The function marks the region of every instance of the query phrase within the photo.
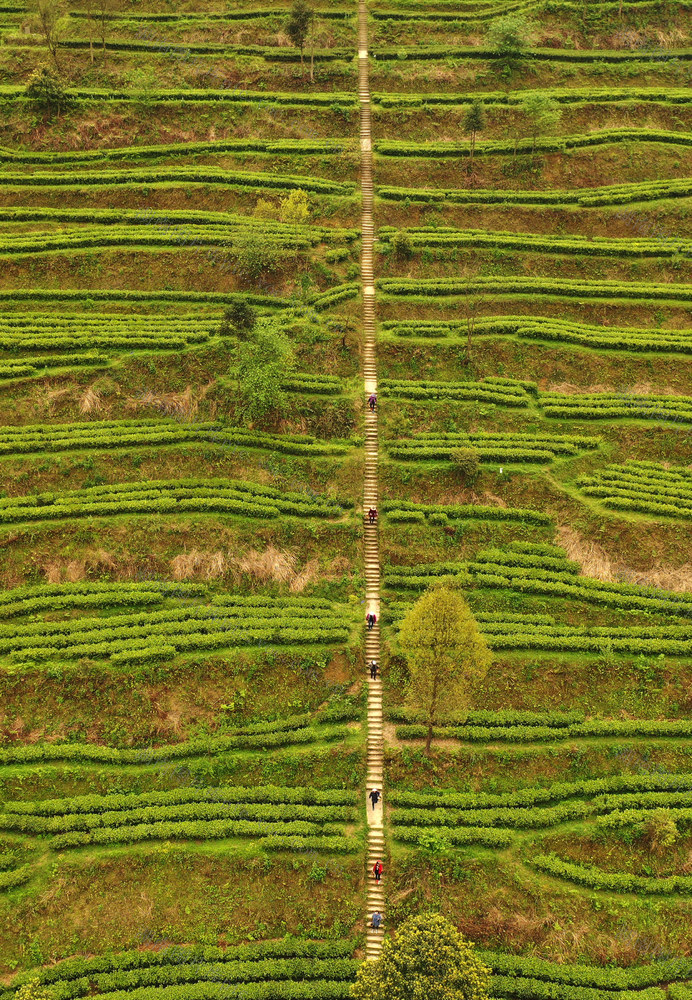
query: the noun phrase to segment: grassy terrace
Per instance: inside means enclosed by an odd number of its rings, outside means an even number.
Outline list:
[[[690,828],[685,813],[691,771],[688,486],[691,455],[686,413],[692,382],[687,343],[690,328],[689,177],[689,12],[684,4],[468,3],[379,3],[372,6],[381,414],[385,636],[390,638],[386,735],[392,880],[388,884],[389,915],[395,922],[431,903],[490,951],[495,996],[571,996],[574,987],[596,985],[591,969],[558,988],[544,961],[630,966],[639,989],[647,962],[688,954]],[[430,758],[423,751],[425,731],[402,707],[404,669],[393,644],[395,626],[419,593],[437,577],[452,574],[463,585],[494,655],[494,667],[475,691],[468,718],[436,731]],[[528,51],[510,70],[485,53],[490,22],[511,9],[535,24]],[[668,808],[677,818],[681,837],[670,852],[654,854],[644,831],[655,808]],[[536,94],[552,101],[550,127],[534,128],[530,108]],[[484,120],[473,145],[465,120],[473,100],[483,101]],[[466,475],[454,456],[469,447],[479,460],[478,475]]]
[[[363,909],[363,724],[359,678],[361,428],[358,312],[337,292],[357,280],[359,247],[352,10],[326,3],[316,35],[315,81],[309,84],[283,31],[288,4],[276,3],[269,14],[248,3],[229,16],[224,7],[118,6],[90,56],[88,7],[74,7],[59,58],[62,74],[78,101],[58,116],[36,108],[23,97],[26,78],[46,54],[23,7],[3,13],[2,198],[0,228],[6,251],[0,290],[0,420],[7,445],[3,452],[0,593],[7,644],[0,674],[0,940],[1,989],[12,992],[11,974],[81,952],[120,952],[158,942],[216,946],[224,968],[203,972],[193,954],[180,983],[270,983],[301,996],[315,986],[323,996],[348,996]],[[225,308],[240,301],[255,308],[258,324],[272,324],[294,355],[281,384],[282,406],[251,417],[234,374],[240,340],[222,321]],[[303,215],[293,218],[281,207],[296,191],[305,195]],[[60,800],[61,820],[49,819],[50,800]],[[158,983],[145,973],[133,987]],[[251,937],[257,945],[227,950]],[[86,818],[84,803],[101,797]]]
[[[25,96],[28,75],[48,59],[35,18],[19,1],[0,16],[0,1000],[36,975],[57,998],[165,987],[197,996],[346,997],[362,950],[365,890],[362,492],[363,418],[356,8],[340,0],[317,4],[314,42],[301,59],[284,30],[290,0],[121,2],[97,18],[88,0],[72,0],[57,59],[73,104],[52,115]],[[493,970],[492,997],[581,1000],[629,990],[653,1000],[688,1000],[692,903],[692,585],[688,538],[692,506],[692,174],[690,4],[683,0],[375,0],[368,4],[374,151],[383,604],[388,929],[428,906],[446,913],[479,947]],[[465,718],[437,730],[429,757],[420,725],[403,707],[405,669],[394,644],[397,622],[430,582],[451,574],[462,584],[495,659]],[[237,375],[248,337],[224,323],[225,309],[246,303],[292,358],[279,377],[279,403],[256,411]],[[532,22],[526,51],[508,67],[492,45],[492,23],[507,13]],[[666,808],[680,833],[668,852],[655,853],[645,831],[652,813]],[[464,120],[480,98],[484,119],[473,144]],[[458,451],[475,452],[477,475],[463,472]],[[534,101],[548,100],[548,119],[531,117]]]

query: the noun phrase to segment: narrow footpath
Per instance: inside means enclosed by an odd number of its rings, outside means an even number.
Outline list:
[[[365,0],[359,0],[358,27],[362,224],[361,276],[362,286],[364,334],[363,356],[364,386],[366,405],[365,414],[364,549],[366,584],[366,614],[375,613],[377,620],[374,628],[366,632],[365,649],[366,665],[373,660],[380,663],[380,570],[378,524],[369,524],[367,515],[370,508],[378,508],[378,429],[377,412],[370,410],[366,400],[377,390],[374,269],[373,264],[374,229],[373,204],[373,170],[371,116],[368,64],[368,26]],[[373,807],[368,796],[372,789],[383,791],[383,727],[381,678],[372,679],[368,673],[367,777],[366,804],[368,823],[367,877],[368,881],[366,959],[375,960],[381,952],[384,929],[384,893],[382,882],[376,883],[372,869],[378,860],[384,860],[383,798]],[[377,911],[382,914],[383,923],[378,931],[371,927],[372,914]]]

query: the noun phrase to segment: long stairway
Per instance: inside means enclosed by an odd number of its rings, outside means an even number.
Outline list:
[[[367,13],[364,0],[359,0],[358,25],[362,224],[361,274],[363,301],[364,338],[363,355],[365,400],[377,391],[375,308],[373,255],[374,235],[373,200],[373,170],[370,96],[368,70],[368,36]],[[384,926],[375,931],[371,925],[372,914],[377,910],[384,916],[384,892],[382,882],[376,883],[372,871],[377,860],[384,860],[383,798],[374,808],[369,798],[370,790],[383,790],[383,760],[384,752],[381,678],[368,680],[367,776],[366,799],[368,830],[367,875],[368,879],[366,956],[368,960],[376,959],[381,952]],[[365,649],[366,663],[380,660],[380,632],[379,619],[380,569],[378,527],[368,523],[367,511],[378,506],[378,436],[377,413],[366,406],[365,436],[364,531],[364,550],[366,581],[366,613],[374,613],[377,618],[376,626],[366,633]]]

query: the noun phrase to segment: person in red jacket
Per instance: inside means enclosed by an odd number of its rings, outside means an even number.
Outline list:
[[[373,871],[376,883],[380,884],[379,883],[383,873],[383,867],[382,863],[379,859],[373,867]]]

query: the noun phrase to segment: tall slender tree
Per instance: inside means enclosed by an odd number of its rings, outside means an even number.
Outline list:
[[[304,49],[314,18],[314,12],[304,0],[294,0],[285,27],[286,31],[294,46],[300,50],[301,76],[304,76]]]
[[[485,115],[482,102],[477,100],[472,103],[467,112],[464,119],[464,132],[470,136],[470,171],[473,172],[475,151],[477,135],[483,129],[485,122]]]
[[[471,684],[484,677],[491,663],[489,650],[468,605],[460,592],[444,584],[428,590],[407,613],[400,626],[398,638],[399,648],[406,660],[409,673],[407,701],[412,711],[422,719],[427,728],[426,753],[430,751],[434,727],[449,719],[468,708]]]
[[[33,10],[37,27],[47,49],[56,70],[60,71],[58,54],[60,45],[65,36],[69,22],[69,16],[62,0],[35,0]]]

